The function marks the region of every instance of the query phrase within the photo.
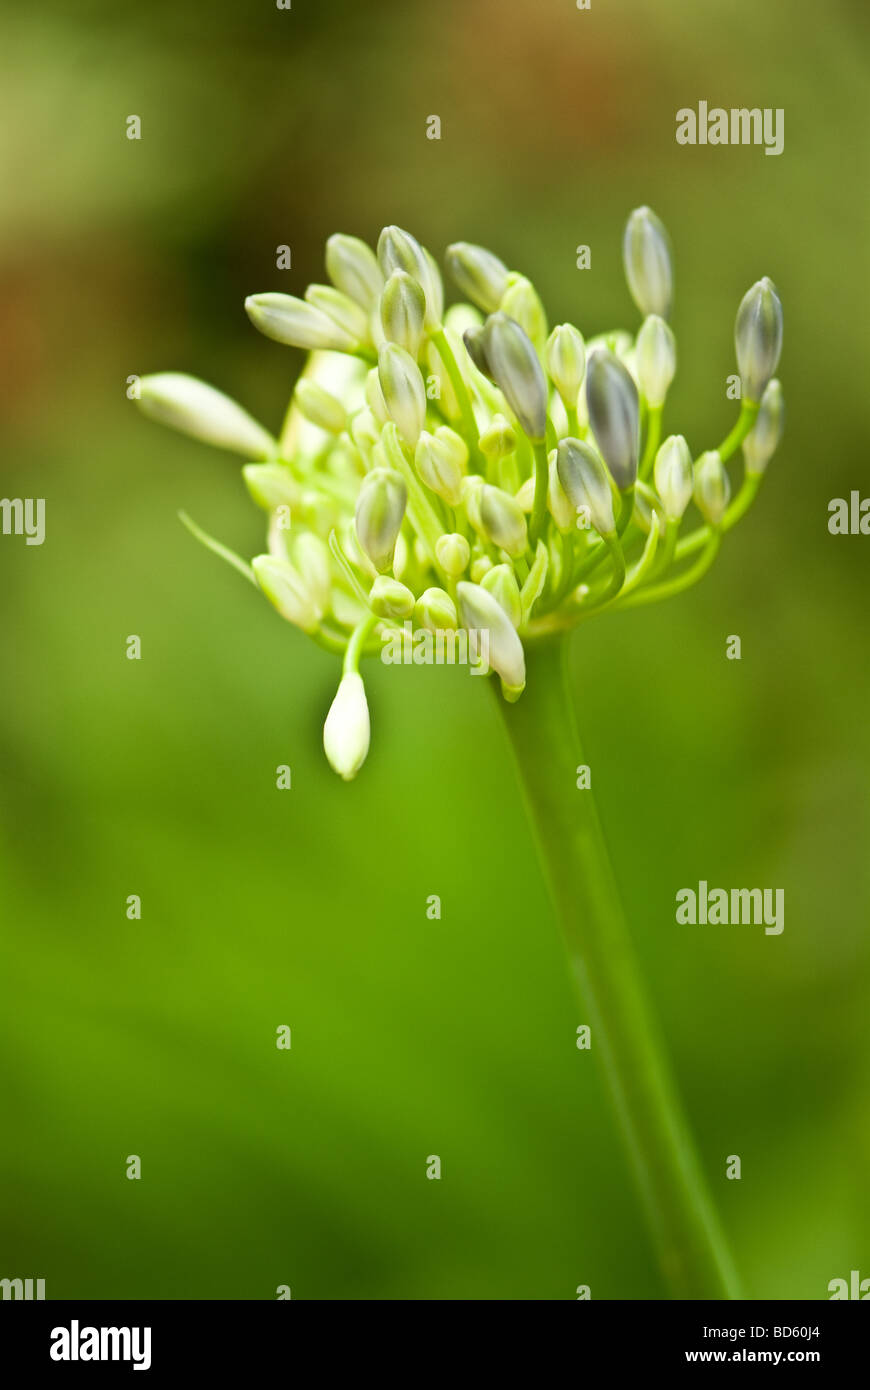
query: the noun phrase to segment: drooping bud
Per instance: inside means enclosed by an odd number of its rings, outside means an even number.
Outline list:
[[[521,326],[539,353],[543,353],[547,339],[548,325],[544,307],[532,283],[525,276],[511,275],[508,287],[501,300],[500,309]]]
[[[326,266],[328,274],[336,287],[370,312],[375,306],[383,284],[383,277],[375,254],[367,244],[358,238],[342,234],[333,234],[326,242]]]
[[[309,633],[316,630],[322,615],[307,584],[290,562],[270,555],[259,555],[252,562],[252,568],[261,590],[284,618]]]
[[[548,372],[559,393],[566,410],[575,410],[586,367],[586,356],[584,338],[572,323],[555,327],[547,342],[546,357]]]
[[[515,498],[496,487],[484,483],[479,495],[479,513],[481,528],[488,540],[515,558],[524,554],[528,547],[528,536],[525,515]]]
[[[674,334],[664,319],[656,315],[650,315],[644,321],[638,335],[635,350],[635,361],[637,378],[641,391],[650,407],[658,408],[663,405],[676,371],[676,342]]]
[[[640,207],[631,213],[626,225],[623,241],[623,260],[628,287],[633,298],[642,315],[656,315],[667,318],[671,307],[673,279],[669,238],[662,222],[648,207]]]
[[[665,509],[666,518],[670,521],[677,521],[682,517],[692,498],[694,482],[691,453],[683,435],[671,435],[663,442],[656,454],[654,466],[654,478],[656,489]]]
[[[340,400],[311,378],[301,377],[297,383],[295,390],[295,398],[301,412],[309,421],[322,429],[334,434],[340,434],[347,426],[347,416],[345,408]]]
[[[301,495],[299,485],[286,465],[274,463],[267,464],[247,464],[242,469],[243,478],[254,502],[264,510],[271,511],[280,506],[296,507],[300,503]]]
[[[165,372],[142,377],[140,384],[139,407],[147,416],[204,442],[256,459],[273,458],[278,450],[277,441],[231,398],[197,378],[183,373]]]
[[[313,284],[307,287],[305,294],[306,301],[329,318],[344,332],[355,341],[362,343],[371,342],[369,319],[364,309],[353,299],[332,286]]]
[[[448,247],[445,258],[448,271],[460,292],[485,312],[490,313],[497,311],[508,285],[508,270],[499,258],[485,248],[460,241]]]
[[[391,567],[396,541],[403,521],[407,498],[406,484],[400,474],[387,468],[375,468],[362,480],[356,506],[355,517],[356,532],[360,545],[378,571],[383,572]]]
[[[582,511],[588,512],[590,522],[601,536],[611,536],[616,530],[610,477],[602,459],[591,445],[586,442],[568,437],[560,440],[557,451],[557,473],[566,497],[579,518]]]
[[[441,293],[437,277],[437,268],[418,241],[413,236],[397,226],[387,226],[381,232],[378,243],[378,260],[384,276],[388,277],[396,270],[404,271],[417,281],[424,293],[426,305],[426,329],[433,329],[440,320],[440,308]]]
[[[482,350],[491,376],[502,392],[524,431],[534,441],[544,440],[546,431],[547,409],[547,390],[546,379],[533,344],[521,326],[505,314],[499,311],[488,318],[482,331]]]
[[[370,741],[370,719],[363,680],[357,672],[349,672],[343,675],[325,722],[323,732],[323,747],[330,765],[346,781],[353,780],[367,757]]]
[[[781,439],[785,422],[785,410],[782,388],[778,379],[772,379],[765,389],[756,421],[743,443],[743,453],[747,473],[759,475],[764,472]]]
[[[369,596],[372,609],[380,617],[391,619],[403,619],[409,617],[414,610],[415,598],[413,592],[397,580],[382,574],[374,580]]]
[[[423,340],[426,303],[424,293],[419,283],[404,271],[397,270],[391,274],[384,287],[380,300],[380,315],[385,338],[403,348],[416,360]]]
[[[461,581],[457,586],[460,620],[465,629],[488,633],[488,654],[489,664],[501,678],[506,699],[517,700],[525,685],[526,676],[524,653],[522,643],[513,624],[496,598],[479,585]]]
[[[502,414],[496,413],[485,431],[480,435],[479,446],[485,458],[490,462],[495,463],[512,452],[517,446],[517,435],[510,423]]]
[[[333,318],[303,300],[281,293],[266,293],[250,296],[245,301],[245,309],[254,326],[267,337],[280,343],[309,350],[320,349],[353,352],[360,346],[359,340],[338,325]]]
[[[702,454],[695,464],[694,475],[694,499],[704,519],[712,526],[716,527],[721,523],[730,499],[730,481],[718,451],[712,450]]]
[[[735,322],[735,342],[737,361],[741,379],[743,400],[752,403],[760,402],[767,384],[776,370],[781,353],[783,334],[783,317],[782,306],[774,284],[767,276],[753,285],[741,301]]]
[[[378,377],[387,411],[405,443],[414,447],[424,426],[426,413],[426,394],[424,381],[418,365],[412,356],[404,349],[392,343],[383,343],[378,352]]]
[[[437,561],[449,578],[456,579],[464,572],[469,563],[471,552],[469,542],[464,536],[454,532],[440,535],[435,544],[435,553]]]
[[[421,626],[434,633],[441,631],[454,630],[458,627],[458,618],[455,604],[446,591],[438,587],[427,588],[417,601],[414,611],[415,619]]]
[[[497,600],[509,618],[514,627],[518,628],[522,619],[522,606],[519,585],[512,566],[500,564],[492,567],[482,578],[481,586]]]
[[[609,468],[620,491],[628,489],[636,480],[639,456],[639,403],[637,387],[627,368],[613,352],[597,349],[588,357],[585,386],[585,392],[590,422],[599,451]]]
[[[434,435],[425,430],[420,434],[415,451],[415,464],[419,477],[434,493],[452,506],[458,506],[462,499],[462,480],[468,456],[467,447],[461,437],[447,427],[440,427]]]

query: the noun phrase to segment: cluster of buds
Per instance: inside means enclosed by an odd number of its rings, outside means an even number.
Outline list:
[[[784,428],[782,390],[774,376],[782,346],[782,308],[773,282],[762,278],[745,294],[737,313],[734,342],[742,387],[739,419],[719,447],[694,457],[681,433],[662,438],[662,413],[676,367],[676,343],[668,322],[674,285],[668,233],[650,208],[630,215],[622,244],[627,285],[643,319],[637,333],[615,331],[587,340],[571,322],[552,327],[533,284],[483,247],[460,242],[448,248],[445,266],[465,300],[445,310],[443,284],[435,259],[412,235],[392,225],[381,232],[376,251],[354,236],[334,235],[325,247],[329,285],[311,285],[302,300],[283,293],[255,294],[244,305],[253,324],[268,338],[309,352],[279,438],[274,437],[228,397],[188,375],[166,372],[141,379],[140,406],[148,415],[247,459],[241,474],[254,501],[268,514],[267,549],[249,564],[188,522],[195,535],[246,574],[283,617],[343,659],[343,676],[325,724],[324,745],[331,764],[344,778],[354,777],[369,750],[369,715],[359,663],[409,622],[431,632],[485,632],[489,663],[508,701],[520,698],[526,679],[524,645],[562,631],[599,612],[658,600],[686,588],[709,568],[723,535],[750,505]],[[745,470],[734,498],[725,463],[742,446]],[[692,502],[699,516],[693,529],[680,535]]]

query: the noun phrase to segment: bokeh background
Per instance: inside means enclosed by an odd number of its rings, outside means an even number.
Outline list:
[[[587,334],[637,322],[620,270],[621,227],[631,207],[649,202],[669,226],[676,254],[680,369],[665,419],[699,450],[723,437],[734,414],[724,395],[738,298],[761,273],[775,278],[785,304],[788,435],[758,501],[702,587],[667,605],[627,612],[583,629],[573,648],[581,724],[638,948],[726,1227],[751,1296],[824,1299],[831,1278],[870,1272],[868,941],[868,538],[828,535],[827,502],[868,485],[868,8],[858,1],[595,0],[587,13],[568,0],[448,0],[432,5],[174,0],[44,2],[4,8],[0,22],[0,272],[3,495],[47,498],[47,538],[41,549],[2,537],[2,1109],[0,1276],[45,1277],[49,1297],[272,1299],[280,1283],[307,1299],[571,1299],[582,1282],[596,1299],[664,1297],[594,1055],[576,1051],[577,1007],[495,712],[483,684],[446,669],[371,670],[374,745],[363,776],[346,787],[326,767],[319,739],[337,668],[182,530],[178,507],[247,555],[261,549],[262,525],[232,459],[147,423],[125,397],[127,375],[171,367],[203,375],[277,428],[302,357],[255,334],[241,309],[245,293],[323,280],[322,243],[336,229],[373,238],[386,221],[408,226],[439,254],[452,239],[482,241],[535,279],[554,322],[572,317]],[[785,888],[786,930],[778,939],[750,927],[677,927],[674,893],[698,883]],[[785,152],[675,145],[675,111],[698,103],[785,108]],[[277,764],[292,765],[293,791],[275,790]],[[292,271],[275,270],[276,245],[292,246]],[[124,917],[129,893],[143,896],[142,922]],[[728,1154],[742,1156],[742,1181],[724,1180]],[[725,661],[727,635],[742,636],[742,661]],[[142,1181],[126,1180],[126,1155],[142,1156]],[[592,270],[575,269],[577,244],[592,246]],[[143,660],[125,660],[125,638],[141,636]],[[127,115],[142,117],[142,141],[125,139]],[[442,1182],[424,1178],[431,1153],[442,1156]],[[292,1051],[274,1047],[279,1024],[292,1026]],[[442,141],[424,138],[431,113],[442,117]],[[431,893],[442,896],[442,921],[425,917]]]

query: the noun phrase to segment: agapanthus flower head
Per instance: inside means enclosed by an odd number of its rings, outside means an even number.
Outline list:
[[[243,455],[242,477],[253,501],[267,513],[266,548],[249,564],[186,520],[195,536],[248,576],[282,617],[343,659],[342,678],[323,731],[327,758],[343,778],[355,777],[369,749],[369,712],[359,665],[408,628],[486,639],[479,645],[507,700],[520,699],[526,680],[525,650],[601,612],[651,602],[687,587],[706,570],[723,534],[745,512],[782,434],[783,402],[776,371],[782,339],[781,302],[769,279],[760,280],[744,298],[737,317],[736,344],[744,397],[740,418],[721,445],[694,458],[681,433],[661,439],[661,417],[676,369],[676,340],[667,322],[673,286],[670,244],[662,224],[648,208],[630,216],[622,248],[630,287],[643,317],[635,335],[621,329],[585,337],[574,323],[562,322],[548,334],[547,315],[533,282],[485,248],[461,241],[447,249],[447,267],[465,300],[444,310],[443,283],[433,256],[411,233],[387,226],[374,249],[355,236],[331,236],[325,249],[329,284],[310,286],[303,297],[271,292],[249,296],[244,305],[252,322],[268,339],[309,352],[279,436],[274,436],[226,395],[183,373],[165,372],[141,379],[143,412],[200,440]],[[746,469],[733,503],[727,464],[742,442]],[[695,503],[695,528],[677,537]]]

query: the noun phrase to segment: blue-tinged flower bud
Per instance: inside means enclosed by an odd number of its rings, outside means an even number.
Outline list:
[[[369,318],[365,310],[354,300],[332,286],[313,284],[307,287],[305,294],[306,301],[333,321],[342,331],[359,343],[367,343],[371,341]]]
[[[405,443],[414,447],[425,424],[426,410],[426,394],[424,381],[418,365],[409,353],[395,344],[385,342],[378,351],[378,377],[387,411]]]
[[[526,520],[522,509],[513,497],[494,486],[485,483],[480,491],[479,502],[480,525],[486,539],[515,558],[524,554],[528,547],[528,537]]]
[[[256,504],[265,510],[272,511],[281,506],[289,506],[294,509],[302,499],[299,485],[286,465],[275,463],[266,464],[247,464],[242,469],[242,475],[251,496]]]
[[[672,435],[665,440],[657,451],[654,466],[654,481],[659,496],[664,506],[666,516],[669,521],[677,521],[682,517],[692,498],[694,481],[691,452],[683,435]]]
[[[303,300],[281,293],[266,293],[250,296],[245,301],[245,309],[254,326],[267,337],[280,343],[309,350],[320,349],[353,352],[360,346],[360,340],[338,325],[333,318]]]
[[[510,282],[501,300],[500,309],[521,326],[539,353],[543,353],[547,339],[548,326],[546,314],[542,303],[532,283],[524,276],[511,274]]]
[[[270,555],[259,555],[252,562],[252,567],[260,588],[282,617],[309,633],[317,630],[322,614],[306,582],[290,562]]]
[[[357,672],[349,672],[343,675],[326,719],[323,732],[323,747],[330,765],[346,781],[353,780],[367,757],[370,741],[370,719],[363,680]]]
[[[460,241],[448,247],[445,258],[448,271],[460,292],[485,312],[492,313],[499,309],[502,297],[508,286],[508,270],[499,258],[485,248]]]
[[[415,600],[414,593],[402,583],[395,579],[382,574],[377,577],[373,583],[369,596],[372,609],[379,617],[396,620],[409,617],[414,610]]]
[[[386,278],[398,269],[404,271],[417,281],[424,293],[426,304],[426,328],[431,331],[440,321],[440,306],[443,297],[436,268],[432,259],[413,236],[397,226],[387,226],[381,232],[378,243],[378,258],[382,272]]]
[[[307,420],[330,433],[339,434],[347,427],[347,416],[345,408],[340,400],[311,378],[301,377],[297,383],[295,390],[295,398],[300,410]]]
[[[492,380],[492,376],[486,356],[484,347],[485,339],[484,327],[469,327],[463,333],[463,342],[469,357],[474,366],[485,376]]]
[[[781,439],[785,422],[785,410],[782,388],[778,379],[772,379],[765,389],[756,421],[743,443],[743,453],[747,473],[759,475],[764,472]]]
[[[590,423],[600,452],[621,492],[635,483],[638,467],[640,437],[639,424],[639,403],[637,387],[627,368],[613,352],[597,349],[588,357],[585,386],[585,392]]]
[[[394,271],[386,282],[380,300],[380,315],[385,338],[405,349],[412,357],[417,358],[423,340],[426,303],[424,293],[418,282],[404,271]]]
[[[612,489],[609,475],[603,461],[593,447],[586,442],[568,437],[560,440],[557,451],[557,473],[566,497],[577,515],[585,509],[594,528],[603,536],[611,536],[615,530]]]
[[[546,432],[547,410],[547,390],[546,379],[533,344],[521,326],[501,311],[488,317],[482,332],[482,344],[484,356],[491,376],[502,392],[524,431],[534,441],[543,440]]]
[[[663,405],[676,371],[676,342],[674,334],[664,319],[656,315],[650,315],[645,320],[638,334],[635,351],[635,363],[637,379],[641,391],[650,407],[658,408]]]
[[[355,237],[342,234],[334,234],[326,242],[326,266],[328,274],[337,288],[370,312],[375,306],[383,284],[383,277],[375,254],[365,242]]]
[[[310,531],[303,531],[291,537],[291,558],[306,587],[321,615],[329,610],[331,600],[332,582],[331,554],[328,547],[321,537]]]
[[[420,434],[415,451],[415,464],[418,475],[429,488],[451,506],[458,506],[462,499],[462,481],[468,456],[467,448],[462,438],[446,427],[440,427],[434,435],[425,430]]]
[[[249,458],[262,459],[273,457],[278,451],[277,441],[240,406],[221,392],[196,378],[183,373],[165,372],[142,377],[140,384],[139,407],[147,416],[204,442],[233,451]]]
[[[585,340],[573,324],[565,324],[555,327],[547,342],[546,353],[547,369],[567,411],[576,409],[579,392],[583,382],[586,366]]]
[[[400,474],[387,468],[375,468],[362,480],[356,506],[355,517],[356,534],[362,548],[379,572],[384,572],[390,568],[398,535],[403,521],[407,499],[406,485]]]
[[[524,689],[526,677],[524,653],[522,643],[513,624],[496,598],[479,585],[461,581],[457,586],[460,619],[463,627],[469,630],[488,633],[488,660],[490,666],[501,678],[506,699],[516,700]]]
[[[485,458],[490,462],[495,463],[515,450],[517,443],[517,435],[509,421],[502,414],[496,413],[487,428],[479,437],[479,446]]]
[[[768,382],[776,370],[781,353],[783,334],[783,317],[782,306],[774,284],[767,276],[753,285],[743,298],[738,310],[735,327],[735,342],[737,361],[741,379],[743,400],[752,403],[760,402]]]
[[[497,600],[509,618],[514,627],[518,628],[522,619],[522,605],[519,585],[512,566],[500,564],[492,567],[482,578],[481,586]]]
[[[694,470],[694,499],[704,519],[712,526],[718,526],[722,521],[730,499],[730,480],[717,450],[704,452],[697,461]]]
[[[459,533],[447,533],[441,535],[435,543],[435,553],[437,561],[449,578],[456,579],[465,571],[469,563],[471,552],[468,540]]]
[[[623,242],[623,258],[626,277],[632,297],[643,315],[656,315],[667,318],[671,306],[673,282],[670,243],[667,233],[660,219],[647,207],[640,207],[631,213],[626,225]]]
[[[441,631],[456,630],[458,626],[458,617],[455,603],[445,591],[438,587],[430,587],[424,591],[416,603],[414,611],[415,620],[424,628],[434,633]]]

